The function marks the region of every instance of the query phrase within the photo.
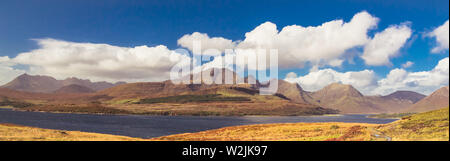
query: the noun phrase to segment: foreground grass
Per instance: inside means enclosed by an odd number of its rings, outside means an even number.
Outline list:
[[[155,138],[158,140],[170,140],[193,141],[268,141],[323,141],[328,140],[332,141],[336,140],[345,141],[366,141],[371,140],[371,135],[367,127],[374,127],[378,125],[374,124],[347,123],[291,123],[287,124],[271,124],[253,125],[230,127],[196,133],[189,133]]]
[[[390,124],[385,125],[378,127],[378,130],[391,137],[395,141],[423,141],[432,140],[449,141],[449,107],[443,109],[422,113],[417,114],[410,116],[405,117],[400,120]]]
[[[138,141],[142,140],[142,139],[113,135],[102,134],[92,133],[73,131],[55,130],[36,128],[17,125],[7,124],[0,124],[0,141]]]
[[[290,141],[384,141],[388,140],[397,141],[449,141],[449,107],[444,109],[408,116],[392,123],[386,124],[342,123],[303,123],[281,124],[273,124],[253,125],[229,127],[201,132],[173,135],[156,138],[158,140],[200,141]]]

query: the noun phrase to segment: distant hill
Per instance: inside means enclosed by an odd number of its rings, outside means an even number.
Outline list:
[[[318,91],[312,93],[311,96],[318,101],[321,106],[339,110],[343,113],[374,113],[382,111],[382,110],[375,107],[357,90],[352,86],[337,83],[333,83],[325,87]]]
[[[61,82],[51,77],[47,76],[33,76],[26,74],[24,74],[19,76],[10,82],[0,87],[19,91],[34,92],[46,93],[50,93],[59,88],[63,86]]]
[[[320,90],[310,94],[313,99],[317,100],[320,106],[327,108],[336,109],[341,111],[341,113],[391,113],[400,111],[414,103],[410,99],[399,99],[397,93],[392,96],[365,96],[352,86],[338,83],[333,83]]]
[[[412,102],[413,103],[415,103],[426,97],[427,96],[416,92],[408,91],[397,91],[395,92],[385,96],[382,97],[384,98],[391,99],[408,100]]]
[[[64,86],[72,85],[73,84],[82,86],[87,87],[95,91],[97,91],[113,87],[114,86],[122,84],[124,84],[127,82],[119,82],[112,84],[114,83],[104,82],[106,81],[98,82],[91,82],[90,80],[84,79],[80,79],[73,77],[71,77],[61,81]]]
[[[317,104],[317,102],[310,96],[308,92],[304,91],[299,84],[295,83],[291,83],[283,80],[278,80],[278,90],[277,92],[285,96],[291,100],[292,102],[310,104]]]
[[[39,93],[52,93],[61,88],[65,86],[71,85],[73,84],[83,86],[91,89],[95,91],[101,90],[115,86],[120,84],[124,84],[124,82],[120,82],[115,84],[106,82],[92,82],[88,80],[79,79],[74,77],[63,80],[56,80],[55,78],[47,76],[41,76],[37,75],[35,76],[24,74],[19,76],[10,82],[0,87],[10,89],[18,91],[32,92]]]
[[[93,93],[96,91],[87,87],[75,84],[69,84],[71,85],[64,86],[59,89],[53,92],[56,93]]]
[[[416,103],[405,110],[405,112],[422,112],[434,110],[446,107],[450,106],[449,105],[449,86],[445,86],[447,87],[443,87],[437,90],[428,96],[422,99]]]

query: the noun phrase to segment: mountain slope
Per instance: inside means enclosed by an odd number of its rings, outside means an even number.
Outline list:
[[[82,86],[87,87],[95,91],[97,91],[113,87],[117,85],[124,84],[126,83],[124,82],[118,82],[114,84],[112,83],[101,81],[103,82],[92,82],[89,80],[80,79],[73,77],[72,77],[61,81],[64,87],[65,86],[71,85],[73,84]]]
[[[447,87],[443,87],[437,90],[428,96],[419,101],[407,109],[406,108],[405,112],[422,112],[434,110],[449,106],[449,86],[445,86]]]
[[[330,108],[339,110],[343,113],[391,113],[398,112],[404,109],[413,104],[412,100],[406,99],[400,99],[396,97],[397,95],[387,97],[383,96],[365,96],[352,86],[336,83],[332,83],[322,89],[311,94],[312,98],[318,101],[319,105],[326,108]]]
[[[384,95],[383,98],[390,99],[409,100],[413,103],[415,103],[426,97],[427,96],[416,92],[408,91],[397,91],[395,92],[385,96]]]
[[[59,81],[51,77],[45,76],[33,76],[26,74],[24,74],[19,76],[10,82],[2,86],[2,87],[19,91],[34,92],[49,93],[54,91],[61,87],[62,87],[62,83]]]
[[[365,98],[362,94],[350,85],[346,85],[337,83],[333,83],[316,92],[313,92],[311,96],[318,101],[321,106],[325,107],[339,110],[343,113],[374,113],[382,110],[374,108],[372,104],[368,101]]]
[[[71,85],[64,86],[59,89],[53,92],[56,93],[91,93],[96,92],[93,89],[83,86],[75,84],[69,84]]]
[[[19,76],[10,82],[0,87],[10,89],[18,91],[30,92],[41,93],[51,93],[65,86],[71,85],[73,84],[82,86],[87,87],[96,91],[101,90],[115,86],[119,84],[124,84],[121,82],[114,84],[106,82],[92,82],[89,80],[84,80],[72,77],[73,78],[68,78],[64,80],[57,80],[54,78],[47,76],[41,76],[37,75],[35,76],[24,74]]]
[[[277,93],[281,94],[285,96],[291,100],[292,102],[310,104],[317,104],[317,103],[307,92],[302,89],[300,85],[296,83],[292,83],[282,80],[278,80],[278,89]]]

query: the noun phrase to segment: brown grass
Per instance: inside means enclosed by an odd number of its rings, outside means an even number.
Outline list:
[[[332,140],[335,141],[366,141],[371,140],[371,135],[367,128],[368,127],[374,127],[378,125],[372,124],[350,123],[290,123],[288,124],[272,124],[252,125],[229,127],[196,133],[190,133],[166,136],[153,139],[156,140],[162,140],[195,141],[328,141]],[[331,128],[336,125],[340,128]]]
[[[417,114],[410,116],[404,117],[400,120],[389,124],[379,126],[378,130],[391,137],[395,141],[426,141],[430,140],[435,141],[449,141],[449,107],[441,109]]]
[[[195,133],[189,133],[166,136],[153,139],[155,140],[200,141],[385,141],[390,138],[394,141],[449,141],[449,107],[444,109],[432,111],[424,113],[416,114],[388,124],[341,123],[335,123],[331,122],[323,123],[300,123],[278,124],[272,124],[252,125],[229,127]]]
[[[24,126],[11,124],[0,124],[0,141],[143,141],[143,139],[122,136],[103,134],[82,132],[76,131],[54,130],[44,129]]]

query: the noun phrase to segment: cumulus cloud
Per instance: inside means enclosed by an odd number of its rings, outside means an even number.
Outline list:
[[[9,82],[18,76],[24,73],[25,73],[25,71],[18,69],[13,68],[12,66],[15,65],[15,64],[11,62],[9,57],[5,56],[4,57],[0,57],[0,86],[5,84]]]
[[[348,84],[352,85],[363,93],[368,93],[370,89],[375,88],[376,86],[376,77],[374,71],[370,70],[356,71],[343,72],[345,73],[338,72],[332,69],[323,69],[318,71],[309,73],[309,74],[295,78],[293,78],[294,75],[292,74],[288,77],[287,75],[285,80],[291,82],[297,82],[304,89],[308,91],[315,91],[319,90],[328,85],[335,82],[344,84]]]
[[[253,30],[245,34],[245,39],[236,46],[239,48],[251,48],[274,49],[278,49],[279,53],[279,61],[280,67],[302,67],[307,61],[314,65],[320,65],[339,66],[342,64],[344,55],[347,50],[366,44],[371,39],[367,36],[367,32],[371,29],[376,27],[378,20],[379,19],[366,12],[361,12],[354,15],[352,19],[348,22],[344,22],[343,20],[335,20],[326,22],[319,26],[313,26],[305,27],[297,25],[286,26],[280,31],[277,30],[277,26],[271,22],[267,22],[260,25]]]
[[[402,64],[402,68],[409,68],[413,66],[415,64],[413,62],[409,61],[405,62],[407,63]]]
[[[139,46],[131,48],[114,46],[106,44],[80,43],[64,41],[52,39],[37,39],[39,48],[28,52],[17,54],[19,55],[10,61],[16,63],[30,66],[29,74],[38,74],[49,75],[61,79],[72,76],[91,79],[95,81],[99,80],[114,81],[127,81],[131,82],[140,81],[159,81],[169,79],[169,73],[171,68],[178,63],[189,63],[190,59],[188,56],[180,54],[170,50],[165,46],[161,45],[152,47],[144,46]]]
[[[293,72],[288,72],[290,73],[286,74],[286,79],[293,79],[297,78],[297,74]]]
[[[436,38],[437,46],[432,49],[433,54],[434,53],[438,53],[442,51],[450,49],[449,48],[449,20],[447,20],[444,24],[438,27],[427,35],[427,36]]]
[[[362,56],[366,64],[371,65],[386,65],[391,64],[389,59],[397,55],[399,51],[404,45],[410,37],[412,33],[411,29],[405,24],[398,26],[392,26],[386,29],[380,33],[378,33],[366,44],[364,48],[364,52]]]
[[[306,64],[311,65],[311,71],[317,71],[322,67],[328,66],[333,67],[338,67],[342,65],[345,60],[349,60],[356,55],[349,51],[363,47],[364,51],[361,56],[368,65],[386,65],[390,64],[390,58],[395,57],[413,33],[409,26],[409,22],[398,25],[391,26],[372,37],[368,36],[368,32],[376,27],[379,19],[364,11],[355,14],[349,22],[345,22],[341,19],[329,21],[317,26],[306,26],[294,25],[286,26],[278,31],[277,25],[271,22],[266,22],[261,24],[249,32],[245,33],[245,39],[241,41],[234,41],[219,37],[210,38],[207,34],[196,32],[185,35],[178,40],[179,45],[190,50],[195,54],[202,52],[207,55],[219,56],[226,49],[234,49],[234,53],[238,55],[248,55],[248,52],[240,52],[235,49],[266,49],[274,49],[278,50],[279,56],[279,67],[284,68],[303,68]],[[194,51],[195,41],[200,42],[202,50]],[[216,52],[204,52],[208,49],[217,49]]]
[[[226,39],[222,37],[209,37],[207,34],[203,33],[195,32],[191,34],[187,34],[180,38],[177,43],[182,47],[189,49],[191,52],[198,55],[202,53],[204,55],[219,55],[225,51],[223,50],[229,49],[233,49],[235,45],[235,43],[231,40]],[[218,51],[219,52],[212,51],[209,49],[214,49]],[[194,51],[197,47],[198,51]],[[199,45],[200,46],[195,46],[195,45]],[[198,42],[198,44],[194,43]]]
[[[316,91],[332,83],[339,82],[337,83],[349,84],[353,86],[364,94],[369,95],[386,95],[399,90],[406,90],[413,91],[425,94],[429,94],[441,87],[449,84],[449,58],[448,57],[439,61],[439,62],[431,71],[410,72],[399,68],[391,70],[385,78],[378,79],[372,70],[368,70],[345,72],[338,72],[332,69],[325,69],[310,73],[304,76],[297,77],[292,73],[288,73],[285,79],[290,82],[295,82],[301,85],[305,90],[312,91]]]
[[[425,94],[429,94],[439,88],[445,86],[449,84],[449,59],[448,57],[439,61],[439,63],[432,70],[428,71],[412,72],[408,72],[403,69],[395,69],[391,70],[389,74],[385,78],[378,81],[378,88],[372,91],[375,93],[386,94],[400,90],[410,90],[418,92]]]

